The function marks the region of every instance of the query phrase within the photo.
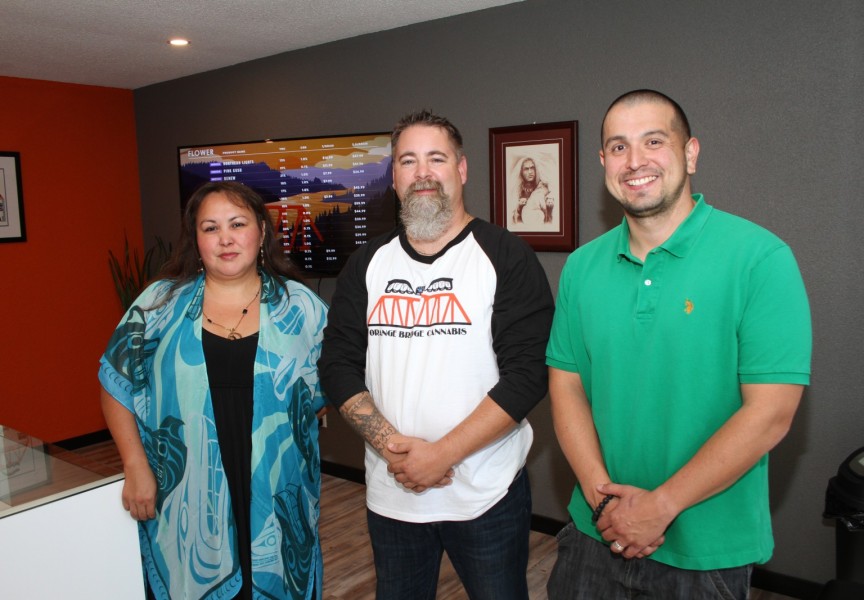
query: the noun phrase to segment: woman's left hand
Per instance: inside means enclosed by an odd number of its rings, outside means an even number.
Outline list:
[[[155,518],[156,514],[155,506],[156,502],[157,484],[153,473],[148,464],[145,460],[143,464],[129,465],[124,465],[125,480],[122,495],[123,506],[130,514],[132,518],[141,521]]]

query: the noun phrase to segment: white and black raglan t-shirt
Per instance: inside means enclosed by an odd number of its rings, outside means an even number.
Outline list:
[[[545,353],[554,305],[546,276],[532,250],[521,239],[499,227],[474,218],[449,245],[433,257],[420,255],[408,244],[403,230],[397,230],[356,250],[340,275],[329,314],[320,364],[322,385],[331,402],[338,406],[357,393],[368,390],[380,411],[400,433],[435,442],[468,416],[487,394],[520,425],[508,434],[456,465],[453,485],[417,493],[406,490],[387,471],[387,462],[367,444],[366,454],[367,506],[374,512],[390,518],[413,522],[472,519],[482,514],[503,497],[516,474],[524,464],[534,435],[525,417],[547,392]]]

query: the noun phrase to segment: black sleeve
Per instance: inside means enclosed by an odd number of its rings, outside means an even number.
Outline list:
[[[377,250],[397,233],[392,233],[363,245],[351,255],[339,276],[328,314],[328,323],[324,330],[321,355],[318,362],[319,376],[323,392],[329,401],[338,408],[347,400],[358,393],[368,390],[365,383],[365,366],[368,335],[366,321],[368,294],[366,287],[366,269]]]
[[[490,226],[488,233],[479,231],[475,234],[495,267],[497,278],[492,320],[492,342],[499,369],[499,381],[487,394],[517,422],[521,421],[548,392],[548,370],[545,363],[545,356],[554,310],[554,302],[546,275],[533,250],[520,238],[498,227]]]

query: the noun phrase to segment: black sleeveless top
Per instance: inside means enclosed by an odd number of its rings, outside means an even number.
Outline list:
[[[243,580],[243,586],[236,598],[252,600],[250,507],[251,503],[251,471],[254,365],[258,342],[258,333],[236,340],[230,340],[202,329],[202,341],[210,388],[216,428],[221,456],[231,500],[231,505],[236,527],[236,538]]]

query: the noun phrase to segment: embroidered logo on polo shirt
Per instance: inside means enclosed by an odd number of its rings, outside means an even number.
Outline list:
[[[691,314],[694,308],[693,302],[689,299],[685,299],[684,307],[684,311],[687,315]]]

